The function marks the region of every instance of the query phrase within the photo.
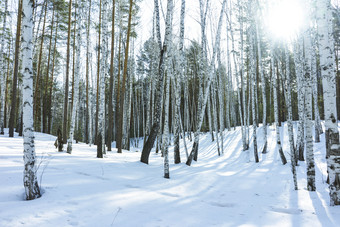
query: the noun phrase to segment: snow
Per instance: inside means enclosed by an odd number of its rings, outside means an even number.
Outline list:
[[[185,165],[186,157],[184,150],[181,146],[181,164],[173,164],[173,146],[170,147],[170,179],[163,179],[163,159],[152,150],[149,165],[139,163],[141,147],[118,154],[115,149],[102,159],[96,159],[96,146],[73,143],[73,151],[71,155],[64,152],[57,152],[54,146],[55,137],[40,133],[35,133],[38,170],[38,178],[44,193],[41,198],[31,201],[25,201],[22,179],[23,169],[22,138],[16,134],[14,138],[8,138],[8,128],[5,135],[0,135],[0,226],[8,227],[21,226],[180,226],[323,226],[340,226],[340,207],[329,207],[328,186],[325,182],[327,177],[324,143],[324,135],[321,136],[321,143],[314,144],[316,167],[316,192],[307,192],[306,187],[306,165],[302,161],[297,168],[299,190],[294,191],[290,163],[283,166],[276,148],[274,127],[270,126],[268,130],[268,154],[259,153],[260,163],[254,163],[252,150],[242,152],[241,129],[225,131],[224,152],[223,156],[218,157],[216,142],[211,142],[211,137],[209,133],[201,135],[198,160],[189,167]],[[285,155],[289,160],[287,127],[284,125],[282,132]],[[258,128],[258,145],[260,151],[263,144],[261,128]],[[193,143],[187,140],[190,149]]]

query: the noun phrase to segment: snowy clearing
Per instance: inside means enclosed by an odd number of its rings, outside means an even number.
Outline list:
[[[247,152],[242,151],[242,145],[240,128],[225,133],[224,154],[218,158],[216,143],[211,141],[210,134],[201,135],[198,162],[193,162],[191,167],[185,165],[186,158],[184,148],[181,147],[182,164],[170,165],[170,179],[163,179],[163,159],[153,151],[150,157],[150,165],[140,163],[140,147],[117,154],[115,149],[107,154],[104,159],[96,159],[96,146],[89,147],[85,144],[74,144],[72,155],[57,152],[54,146],[55,137],[46,134],[36,133],[36,149],[39,168],[38,179],[41,183],[44,193],[41,198],[31,201],[24,201],[24,190],[22,181],[23,165],[22,153],[23,149],[22,137],[8,138],[8,128],[5,136],[0,135],[0,226],[8,227],[23,226],[197,226],[340,226],[340,207],[329,207],[328,185],[325,183],[327,174],[324,146],[324,134],[321,138],[321,143],[315,144],[316,178],[317,192],[307,192],[306,187],[306,170],[305,163],[301,162],[297,169],[299,191],[294,191],[290,163],[283,166],[276,148],[274,127],[268,127],[268,154],[260,154],[260,163],[254,163],[251,149]],[[288,151],[287,130],[284,126],[283,150]],[[170,161],[173,163],[173,146],[170,150]],[[257,137],[261,138],[262,131],[260,126]],[[259,138],[258,147],[262,147],[262,142]],[[193,144],[187,140],[190,149]],[[285,155],[289,159],[287,151]]]

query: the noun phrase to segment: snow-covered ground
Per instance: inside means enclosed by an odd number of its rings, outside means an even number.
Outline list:
[[[323,134],[321,138],[321,143],[315,144],[316,176],[317,192],[307,192],[306,187],[306,169],[303,161],[298,168],[298,191],[294,191],[290,164],[282,165],[275,144],[275,130],[269,127],[268,154],[260,154],[260,163],[254,163],[252,150],[242,152],[242,146],[240,128],[225,133],[224,146],[224,154],[218,157],[216,143],[211,142],[210,134],[201,135],[198,162],[193,162],[191,167],[185,165],[186,157],[184,148],[181,147],[182,164],[173,164],[173,146],[170,150],[170,179],[163,179],[163,159],[153,151],[150,157],[150,165],[139,163],[141,149],[136,148],[118,155],[115,150],[107,154],[104,159],[96,159],[96,146],[89,147],[85,144],[74,144],[73,153],[57,152],[53,145],[56,137],[36,132],[36,142],[37,162],[40,166],[38,172],[38,178],[44,192],[41,198],[31,201],[24,201],[24,191],[22,179],[23,167],[23,146],[21,137],[10,138],[0,135],[0,227],[27,226],[88,226],[92,227],[121,226],[280,226],[340,226],[340,207],[329,207],[328,187],[326,183],[326,166]],[[287,131],[284,126],[283,147],[289,161]],[[259,137],[259,151],[263,144]],[[193,144],[188,140],[189,150]],[[261,138],[262,132],[261,127],[258,131]]]

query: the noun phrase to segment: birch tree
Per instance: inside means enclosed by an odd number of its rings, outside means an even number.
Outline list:
[[[196,127],[194,135],[195,138],[191,153],[190,154],[186,163],[186,164],[190,166],[193,158],[197,156],[198,150],[200,130],[202,125],[206,107],[210,91],[210,86],[212,78],[215,72],[214,67],[216,56],[217,43],[219,42],[221,34],[222,21],[226,2],[226,0],[224,0],[222,4],[221,11],[219,18],[218,26],[214,44],[211,62],[208,69],[206,82],[205,80],[202,84],[207,84],[203,94],[203,89],[199,92],[199,96]],[[200,0],[201,29],[202,39],[202,53],[203,59],[207,59],[206,46],[205,24],[206,14],[209,7],[205,7],[205,12],[203,6],[203,2],[204,1]],[[203,60],[204,63],[208,60]],[[203,71],[199,73],[204,73]],[[206,1],[209,2],[209,0]]]
[[[33,4],[33,0],[23,0],[23,25],[22,40],[23,62],[23,121],[23,129],[24,151],[24,174],[23,178],[25,190],[26,200],[32,200],[41,197],[40,187],[39,189],[36,173],[37,171],[36,160],[34,139],[33,124],[33,74],[32,51],[33,44],[32,43],[32,37],[33,21],[32,16]]]
[[[297,85],[298,91],[297,89],[298,101],[298,113],[299,117],[298,124],[297,138],[296,151],[298,153],[300,161],[304,161],[304,154],[303,156],[304,148],[304,140],[305,136],[304,134],[305,128],[304,130],[305,120],[305,83],[303,61],[303,37],[299,37],[294,46],[294,54],[295,72],[297,79]]]
[[[99,97],[98,116],[97,145],[97,157],[102,158],[105,153],[105,96],[105,79],[108,72],[107,61],[107,49],[108,35],[107,18],[108,0],[102,0],[101,13],[101,21],[102,19],[101,26],[102,31],[101,41],[102,45],[101,46],[100,72],[99,79]]]
[[[7,26],[8,3],[8,0],[3,1],[5,5],[4,12],[2,30],[0,48],[0,65],[1,69],[0,78],[0,134],[4,135],[4,119],[5,101],[5,92],[6,82],[3,80],[6,78],[5,75],[5,34]]]
[[[263,119],[262,121],[263,125],[264,145],[262,151],[263,154],[267,153],[267,107],[266,102],[267,104],[266,87],[266,83],[263,68],[262,62],[261,45],[260,34],[258,26],[259,23],[256,23],[256,31],[257,43],[258,61],[259,71],[261,79],[262,91],[263,111]]]
[[[81,29],[83,9],[83,3],[81,0],[78,6],[78,10],[79,14],[77,20],[77,37],[76,54],[76,68],[74,78],[74,90],[72,110],[71,114],[71,118],[69,136],[67,149],[67,153],[71,154],[72,152],[72,145],[74,137],[74,133],[76,120],[76,113],[78,105],[79,93],[79,87],[80,67],[80,49],[82,40],[81,37]]]
[[[180,83],[184,74],[184,36],[185,28],[184,24],[185,14],[185,0],[182,0],[181,3],[180,24],[180,30],[179,51],[179,63],[177,69],[178,69],[177,76],[175,79],[175,83],[174,87],[175,91],[175,110],[174,141],[175,145],[174,150],[174,160],[175,164],[177,164],[181,162],[180,155],[180,142],[179,144],[181,126],[180,117],[180,103],[181,99],[180,95],[181,83]],[[183,137],[183,140],[185,140],[185,137]]]
[[[274,117],[275,121],[276,139],[276,143],[278,147],[278,152],[279,152],[282,164],[285,165],[287,162],[285,155],[284,155],[281,143],[280,129],[279,126],[279,112],[278,108],[277,91],[277,77],[276,70],[274,62],[275,62],[274,51],[274,47],[272,47],[271,50],[271,62],[272,72],[273,84],[273,88],[274,108]]]
[[[66,62],[66,70],[65,87],[64,104],[63,123],[63,134],[62,132],[63,139],[63,143],[66,143],[67,139],[67,131],[68,113],[68,109],[69,83],[69,74],[70,66],[69,68],[70,60],[70,48],[71,28],[71,18],[72,0],[69,1],[68,18],[68,28],[67,43]]]
[[[324,103],[325,125],[326,151],[329,178],[330,200],[330,206],[340,205],[340,153],[339,134],[337,122],[336,97],[336,89],[334,55],[334,42],[332,24],[332,17],[330,0],[317,0],[318,17],[317,19],[319,38],[319,48],[321,73],[322,79]]]
[[[287,46],[285,46],[285,53],[286,73],[286,102],[288,106],[287,108],[288,110],[288,117],[287,122],[289,141],[290,152],[291,162],[291,167],[293,176],[294,186],[295,190],[298,190],[297,182],[296,169],[297,162],[296,153],[294,145],[294,136],[293,131],[292,116],[292,112],[291,85],[291,81],[289,53]]]
[[[312,105],[313,107],[312,98],[312,78],[311,71],[312,73],[311,67],[314,62],[312,62],[312,53],[315,52],[312,44],[311,33],[311,28],[308,27],[304,32],[305,62],[305,67],[304,65],[305,73],[305,80],[306,84],[305,97],[306,115],[305,124],[306,157],[307,177],[307,187],[308,191],[315,191],[315,166],[313,148],[312,115]],[[309,14],[311,10],[308,6]],[[311,1],[306,1],[309,2]]]

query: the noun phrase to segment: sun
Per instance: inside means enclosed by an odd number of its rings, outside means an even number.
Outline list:
[[[287,40],[292,39],[296,36],[303,26],[305,22],[305,13],[300,1],[296,0],[275,0],[270,3],[272,4],[268,5],[267,11],[264,16],[265,24],[267,28],[269,33],[273,38],[278,39],[282,39]]]

